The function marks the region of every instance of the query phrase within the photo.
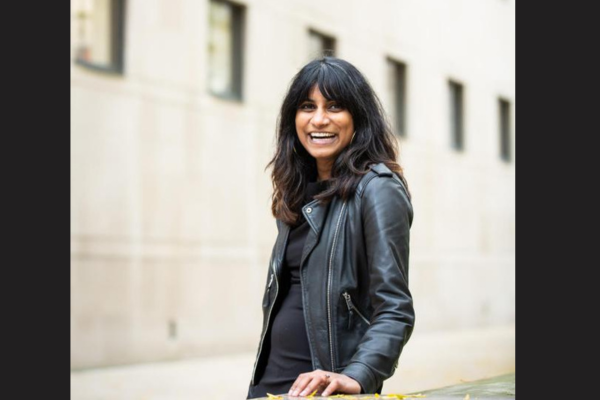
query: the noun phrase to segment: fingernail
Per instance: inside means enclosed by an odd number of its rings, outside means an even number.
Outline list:
[[[301,396],[305,396],[307,393],[306,389],[305,391],[301,392],[300,395]]]

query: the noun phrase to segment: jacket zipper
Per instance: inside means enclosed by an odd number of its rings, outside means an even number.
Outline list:
[[[331,305],[331,284],[332,264],[335,248],[337,241],[337,237],[341,221],[346,204],[346,202],[344,202],[341,209],[335,231],[334,236],[331,253],[330,254],[328,274],[327,295],[328,326],[329,328],[329,340],[331,359],[331,371],[335,371],[334,355],[333,350],[332,330]]]
[[[370,326],[370,322],[369,322],[352,302],[351,297],[346,291],[342,293],[342,294],[345,298],[349,313],[350,313],[349,326],[350,329],[350,323],[353,312],[354,309],[361,319]]]
[[[270,319],[271,313],[273,308],[271,303],[269,299],[269,312],[267,316],[267,324],[261,337],[258,353],[255,362],[252,374],[252,385],[256,384],[255,383],[255,375],[256,369],[262,350],[264,339],[268,330]],[[272,271],[270,280],[268,286],[267,291],[269,291],[276,273]],[[278,281],[275,277],[276,286],[275,299],[277,298],[278,292]],[[272,269],[274,270],[272,263]]]

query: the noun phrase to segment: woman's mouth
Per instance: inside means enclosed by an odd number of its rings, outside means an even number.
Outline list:
[[[313,144],[320,145],[325,145],[330,144],[336,141],[337,137],[337,134],[332,133],[328,132],[313,132],[308,135],[309,137],[309,142]]]

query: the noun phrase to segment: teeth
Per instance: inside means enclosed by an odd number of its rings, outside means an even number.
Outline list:
[[[316,133],[311,133],[312,138],[313,137],[321,138],[332,137],[336,135],[329,133],[314,132]]]

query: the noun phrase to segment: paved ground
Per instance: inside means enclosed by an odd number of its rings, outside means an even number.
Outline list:
[[[248,353],[176,361],[105,368],[71,372],[71,400],[130,399],[135,400],[198,399],[245,399],[255,356],[253,351]],[[429,389],[494,377],[513,372],[515,364],[515,326],[504,327],[421,334],[416,330],[401,357],[399,367],[395,374],[383,384],[383,393],[416,393]],[[437,393],[448,398],[458,398],[450,393]],[[435,393],[430,391],[429,400],[442,400],[442,397],[430,397]],[[513,398],[514,394],[514,381],[513,377]]]
[[[463,399],[468,395],[470,399],[484,399],[488,400],[505,399],[515,399],[515,373],[511,373],[491,378],[460,384],[421,392],[430,400],[454,399],[458,398]]]

